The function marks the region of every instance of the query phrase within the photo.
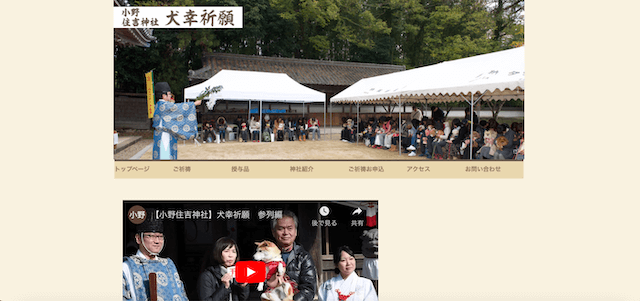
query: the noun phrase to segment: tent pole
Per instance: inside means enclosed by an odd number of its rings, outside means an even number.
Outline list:
[[[251,108],[251,100],[249,100],[248,105],[249,105],[248,110],[248,116],[247,121],[250,122],[251,118],[251,112],[250,114]],[[239,131],[237,132],[240,132],[240,128]]]
[[[474,104],[473,96],[474,96],[472,93],[471,98],[471,102],[470,117],[471,121],[470,134],[469,132],[470,138],[470,145],[468,146],[470,150],[470,155],[469,159],[472,160],[473,156],[473,134],[474,120],[473,116],[474,112],[473,110]]]
[[[473,128],[473,109],[476,103],[478,103],[487,92],[489,92],[489,90],[485,90],[482,95],[480,95],[473,103],[472,101],[471,110],[471,117],[470,117],[472,120],[472,130]],[[473,131],[471,131],[470,136],[471,134],[471,138],[470,140],[471,146],[473,145],[472,136]],[[471,149],[472,151],[472,148]]]
[[[326,98],[325,101],[323,103],[323,119],[324,117],[323,126],[323,135],[326,135]]]
[[[397,143],[398,143],[397,147],[398,147],[399,154],[401,157],[402,153],[401,144],[402,134],[401,130],[402,126],[402,119],[401,115],[402,111],[402,100],[400,94],[398,97],[399,101],[398,105],[399,111],[398,134],[399,134]]]
[[[330,102],[330,110],[329,108],[330,116],[330,141],[332,138],[332,102]]]
[[[469,159],[472,160],[473,158],[473,130],[474,124],[473,119],[474,121],[473,115],[474,111],[473,110],[474,105],[482,99],[482,97],[490,90],[485,90],[486,91],[476,99],[474,101],[474,95],[472,91],[471,96],[471,101],[470,101],[465,97],[461,93],[461,97],[471,106],[470,111],[471,126],[469,135],[471,136],[469,138],[470,142],[470,155]]]
[[[473,158],[473,92],[471,92],[471,101],[470,101],[462,94],[460,94],[461,96],[465,101],[466,102],[471,105],[471,117],[470,117],[472,122],[471,123],[471,129],[469,134],[470,136],[470,150],[470,155],[469,159],[472,160]]]
[[[259,111],[260,109],[259,115],[260,117],[259,122],[260,126],[259,131],[259,135],[258,139],[259,143],[261,143],[262,135],[262,128],[263,124],[262,118],[262,101],[261,99],[259,106]]]
[[[359,103],[356,103],[357,116],[356,123],[356,136],[357,140],[356,141],[356,146],[359,142],[359,128],[360,116]]]

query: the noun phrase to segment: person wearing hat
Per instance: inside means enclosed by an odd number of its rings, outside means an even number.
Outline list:
[[[195,107],[201,104],[201,99],[194,102],[186,102],[179,104],[175,104],[174,96],[171,92],[171,88],[167,82],[159,82],[155,84],[154,90],[157,100],[154,112],[153,123],[154,130],[153,160],[177,160],[177,139],[185,140],[194,138],[197,133],[197,120]]]
[[[184,301],[188,300],[183,283],[178,273],[176,266],[170,258],[162,258],[158,256],[165,244],[165,239],[162,221],[154,219],[152,214],[147,213],[147,219],[136,228],[135,240],[139,247],[136,254],[123,258],[123,300],[130,300],[134,301],[149,300],[151,294],[149,281],[150,273],[155,273],[157,287],[156,292],[157,300],[172,300],[176,301],[180,300]]]

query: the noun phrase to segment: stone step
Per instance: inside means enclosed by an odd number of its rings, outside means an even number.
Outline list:
[[[142,139],[142,136],[127,136],[123,137],[118,137],[118,144],[117,144],[115,149],[114,150],[114,154],[116,154],[130,146],[139,141]]]

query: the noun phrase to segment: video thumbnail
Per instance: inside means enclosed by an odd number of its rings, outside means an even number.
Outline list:
[[[288,300],[292,298],[306,300],[378,300],[378,201],[360,201],[123,201],[123,300]]]

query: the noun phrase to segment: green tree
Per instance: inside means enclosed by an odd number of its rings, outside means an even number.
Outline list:
[[[294,21],[285,19],[281,17],[279,11],[270,5],[267,5],[262,15],[263,19],[263,28],[264,33],[261,37],[260,46],[261,55],[268,56],[290,57],[294,57],[295,53],[299,50],[296,34],[296,25]]]
[[[145,92],[145,82],[144,73],[148,72],[156,68],[159,62],[159,56],[157,52],[154,48],[130,47],[120,47],[116,46],[114,50],[114,67],[115,75],[114,82],[116,91],[137,93],[141,93]]]
[[[168,81],[178,94],[187,83],[188,70],[201,69],[203,54],[209,52],[236,53],[241,54],[380,63],[404,64],[408,68],[420,67],[446,61],[518,46],[524,42],[524,0],[519,0],[167,0],[139,0],[134,5],[191,6],[242,6],[244,10],[243,29],[156,29],[153,34],[158,38],[149,48],[131,47],[114,49],[116,90],[144,93],[144,72],[154,69],[157,81]]]
[[[144,73],[154,70],[154,82],[167,81],[179,101],[182,96],[182,89],[188,85],[188,69],[196,69],[201,67],[201,47],[191,44],[187,44],[182,47],[178,47],[181,43],[181,32],[169,29],[157,29],[152,34],[158,39],[147,48],[139,47],[116,47],[114,54],[115,86],[117,91],[141,93],[145,92]]]
[[[154,69],[154,81],[166,81],[170,84],[176,95],[178,100],[182,98],[182,89],[188,85],[188,71],[202,68],[202,55],[207,52],[224,52],[250,54],[259,54],[259,44],[266,29],[263,23],[263,10],[269,10],[268,0],[254,1],[243,0],[238,2],[231,0],[214,1],[208,0],[180,0],[170,1],[144,0],[135,2],[135,6],[244,6],[244,29],[238,29],[156,29],[153,34],[157,39],[148,48],[134,47],[116,47],[114,54],[115,78],[115,88],[120,91],[133,92],[145,92],[144,73]],[[276,14],[272,10],[271,15]]]
[[[500,49],[504,49],[522,45],[524,42],[524,0],[493,0],[488,4],[492,7],[491,12],[494,23],[492,30],[492,39]]]
[[[279,11],[282,19],[289,21],[293,29],[295,49],[294,57],[305,58],[339,60],[348,61],[357,58],[361,61],[378,61],[380,58],[370,58],[365,55],[358,55],[358,51],[375,49],[377,41],[387,40],[391,29],[387,25],[385,21],[376,16],[375,8],[384,1],[376,0],[368,1],[358,0],[270,0],[272,7]],[[390,58],[386,57],[382,59],[388,62]]]
[[[270,5],[279,12],[279,16],[285,20],[289,21],[294,31],[294,43],[296,46],[294,53],[295,58],[316,58],[320,56],[320,53],[326,52],[329,48],[330,44],[324,29],[330,22],[338,17],[339,10],[334,0],[270,0]]]
[[[400,48],[400,55],[397,60],[408,68],[419,67],[436,63],[430,56],[430,54],[424,51],[424,41],[428,33],[427,26],[429,22],[430,13],[435,10],[435,6],[442,5],[442,0],[429,1],[423,0],[399,0],[394,2],[400,10],[396,15],[407,21],[400,26],[400,35],[398,47]]]
[[[427,33],[424,39],[424,51],[429,54],[432,59],[438,62],[457,59],[494,51],[495,48],[487,37],[491,27],[491,20],[488,12],[482,1],[457,1],[451,5],[445,5],[437,6],[430,15],[427,27]]]
[[[182,99],[182,89],[188,85],[187,73],[191,69],[198,69],[202,67],[202,53],[221,43],[216,38],[213,31],[207,30],[183,29],[155,29],[153,34],[157,39],[148,48],[136,47],[117,47],[114,51],[115,87],[118,91],[141,93],[145,91],[144,73],[154,70],[154,82],[165,81],[169,83],[178,100]],[[135,6],[193,6],[196,4],[191,0],[179,0],[171,1],[146,0],[142,1],[136,1]]]
[[[435,0],[431,1],[421,0],[398,0],[389,2],[389,6],[395,9],[393,15],[397,22],[392,23],[392,36],[396,44],[397,52],[394,61],[410,68],[434,64],[442,61],[456,59],[518,46],[524,42],[523,8],[524,0]]]
[[[385,57],[379,57],[378,53],[384,50],[384,46],[389,47],[389,35],[391,31],[386,22],[377,16],[385,12],[381,9],[377,8],[381,6],[381,1],[343,0],[337,2],[339,6],[339,16],[330,25],[330,36],[333,46],[330,52],[329,59],[340,58],[341,56],[345,60],[354,60],[362,62],[377,62]]]

